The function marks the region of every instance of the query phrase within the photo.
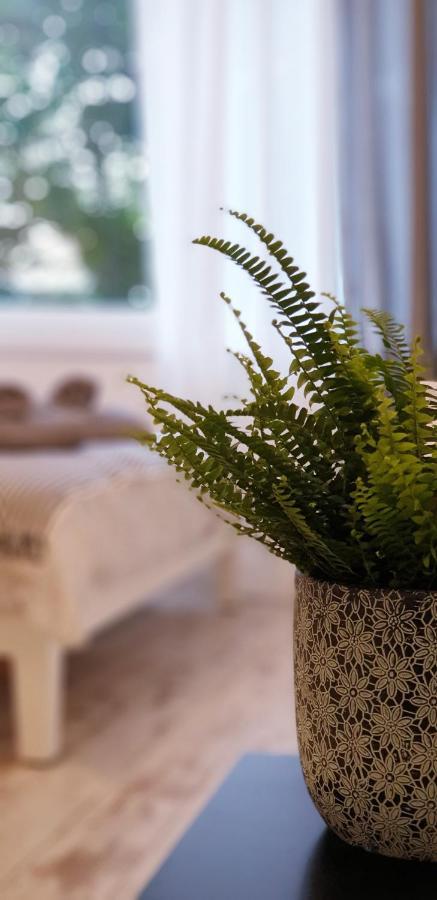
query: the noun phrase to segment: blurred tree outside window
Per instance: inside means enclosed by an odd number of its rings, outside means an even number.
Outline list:
[[[147,160],[140,125],[137,100],[136,59],[130,0],[2,0],[0,23],[0,304],[41,305],[123,304],[137,308],[147,307],[151,298],[150,229],[147,201]]]

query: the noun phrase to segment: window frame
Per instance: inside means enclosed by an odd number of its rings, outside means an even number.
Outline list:
[[[138,311],[126,308],[121,304],[113,308],[89,306],[78,309],[29,306],[18,308],[11,304],[0,309],[0,354],[16,360],[21,357],[64,359],[78,365],[89,359],[107,358],[115,360],[119,357],[136,356],[155,358],[156,352],[157,320],[156,302],[149,308]]]

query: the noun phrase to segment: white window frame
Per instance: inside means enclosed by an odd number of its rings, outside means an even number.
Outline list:
[[[156,343],[156,326],[157,314],[155,305],[148,310],[124,310],[121,304],[113,308],[93,306],[78,309],[26,306],[18,308],[11,305],[0,309],[0,352],[2,356],[21,357],[25,355],[54,357],[81,362],[87,358],[131,356],[153,356]]]

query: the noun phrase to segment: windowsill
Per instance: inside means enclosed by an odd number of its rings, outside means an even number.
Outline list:
[[[110,309],[106,308],[84,307],[80,309],[22,308],[0,308],[0,352],[2,356],[15,356],[25,354],[35,359],[40,357],[91,358],[95,359],[106,358],[113,359],[131,357],[151,358],[156,341],[156,308],[142,311],[126,310],[121,307]]]

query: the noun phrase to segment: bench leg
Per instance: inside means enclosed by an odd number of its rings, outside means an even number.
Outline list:
[[[13,670],[13,690],[17,753],[19,758],[30,763],[42,763],[51,761],[59,755],[61,747],[61,720],[63,655],[62,648],[54,639],[35,629],[17,626],[14,644],[10,653]]]

